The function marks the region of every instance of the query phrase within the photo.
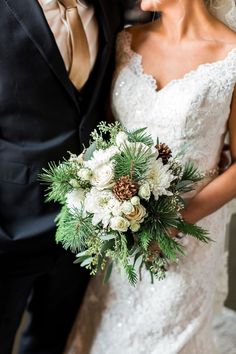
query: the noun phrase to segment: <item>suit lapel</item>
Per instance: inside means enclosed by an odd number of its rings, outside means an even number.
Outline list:
[[[9,9],[23,28],[27,34],[39,51],[49,66],[66,90],[67,92],[74,102],[78,110],[78,103],[75,96],[75,90],[72,84],[69,79],[63,60],[60,53],[55,41],[54,37],[49,27],[42,10],[37,0],[4,0]]]

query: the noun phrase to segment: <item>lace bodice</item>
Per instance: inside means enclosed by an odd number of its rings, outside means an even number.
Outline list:
[[[146,126],[153,137],[158,136],[160,140],[170,145],[174,153],[183,151],[185,160],[192,159],[203,171],[215,168],[218,164],[220,153],[227,128],[227,122],[230,111],[230,105],[236,80],[236,48],[232,49],[224,59],[211,63],[202,64],[179,79],[173,80],[163,88],[159,90],[155,79],[150,75],[143,72],[142,57],[131,49],[132,34],[125,30],[119,34],[117,41],[117,72],[115,76],[112,97],[112,106],[115,117],[119,120],[129,129]]]

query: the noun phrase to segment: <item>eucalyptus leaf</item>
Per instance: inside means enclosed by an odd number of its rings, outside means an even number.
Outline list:
[[[104,284],[106,284],[109,280],[112,272],[113,266],[113,262],[109,264],[106,270],[103,280]]]
[[[103,240],[107,241],[108,240],[115,239],[117,236],[114,234],[105,234],[107,235],[102,235],[99,237]]]
[[[90,258],[86,258],[81,264],[81,267],[84,267],[88,265],[93,261],[93,257],[88,257]]]
[[[84,160],[87,161],[91,159],[93,155],[94,152],[97,148],[96,142],[93,142],[86,150],[84,154]]]

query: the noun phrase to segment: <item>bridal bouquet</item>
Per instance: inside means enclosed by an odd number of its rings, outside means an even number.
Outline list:
[[[65,249],[69,249],[76,254],[77,262],[88,269],[94,274],[101,270],[106,269],[104,281],[107,281],[111,273],[113,263],[118,264],[125,272],[131,284],[135,284],[138,278],[137,274],[144,266],[150,273],[152,278],[163,279],[170,263],[178,260],[179,254],[184,254],[184,248],[179,237],[172,234],[171,230],[176,229],[186,235],[190,235],[204,242],[208,242],[207,232],[198,226],[187,223],[181,218],[181,210],[185,207],[181,194],[192,190],[197,182],[202,178],[196,167],[190,162],[183,165],[177,157],[173,157],[170,149],[165,143],[155,143],[147,133],[145,128],[132,131],[127,131],[120,123],[108,124],[102,122],[91,135],[92,139],[91,145],[78,156],[71,153],[69,158],[58,165],[50,163],[49,168],[44,170],[41,179],[49,185],[47,193],[47,200],[59,202],[62,206],[61,211],[56,220],[57,226],[56,241],[62,243]]]

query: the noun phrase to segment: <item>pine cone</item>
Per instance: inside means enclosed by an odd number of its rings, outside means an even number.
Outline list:
[[[122,201],[131,199],[137,192],[138,191],[138,187],[137,183],[133,182],[131,178],[127,175],[128,176],[123,176],[118,180],[113,188],[113,192],[118,200]]]
[[[158,157],[162,159],[163,164],[167,164],[170,158],[171,156],[172,158],[172,152],[170,148],[164,143],[160,143],[155,146],[159,153],[159,156]]]

